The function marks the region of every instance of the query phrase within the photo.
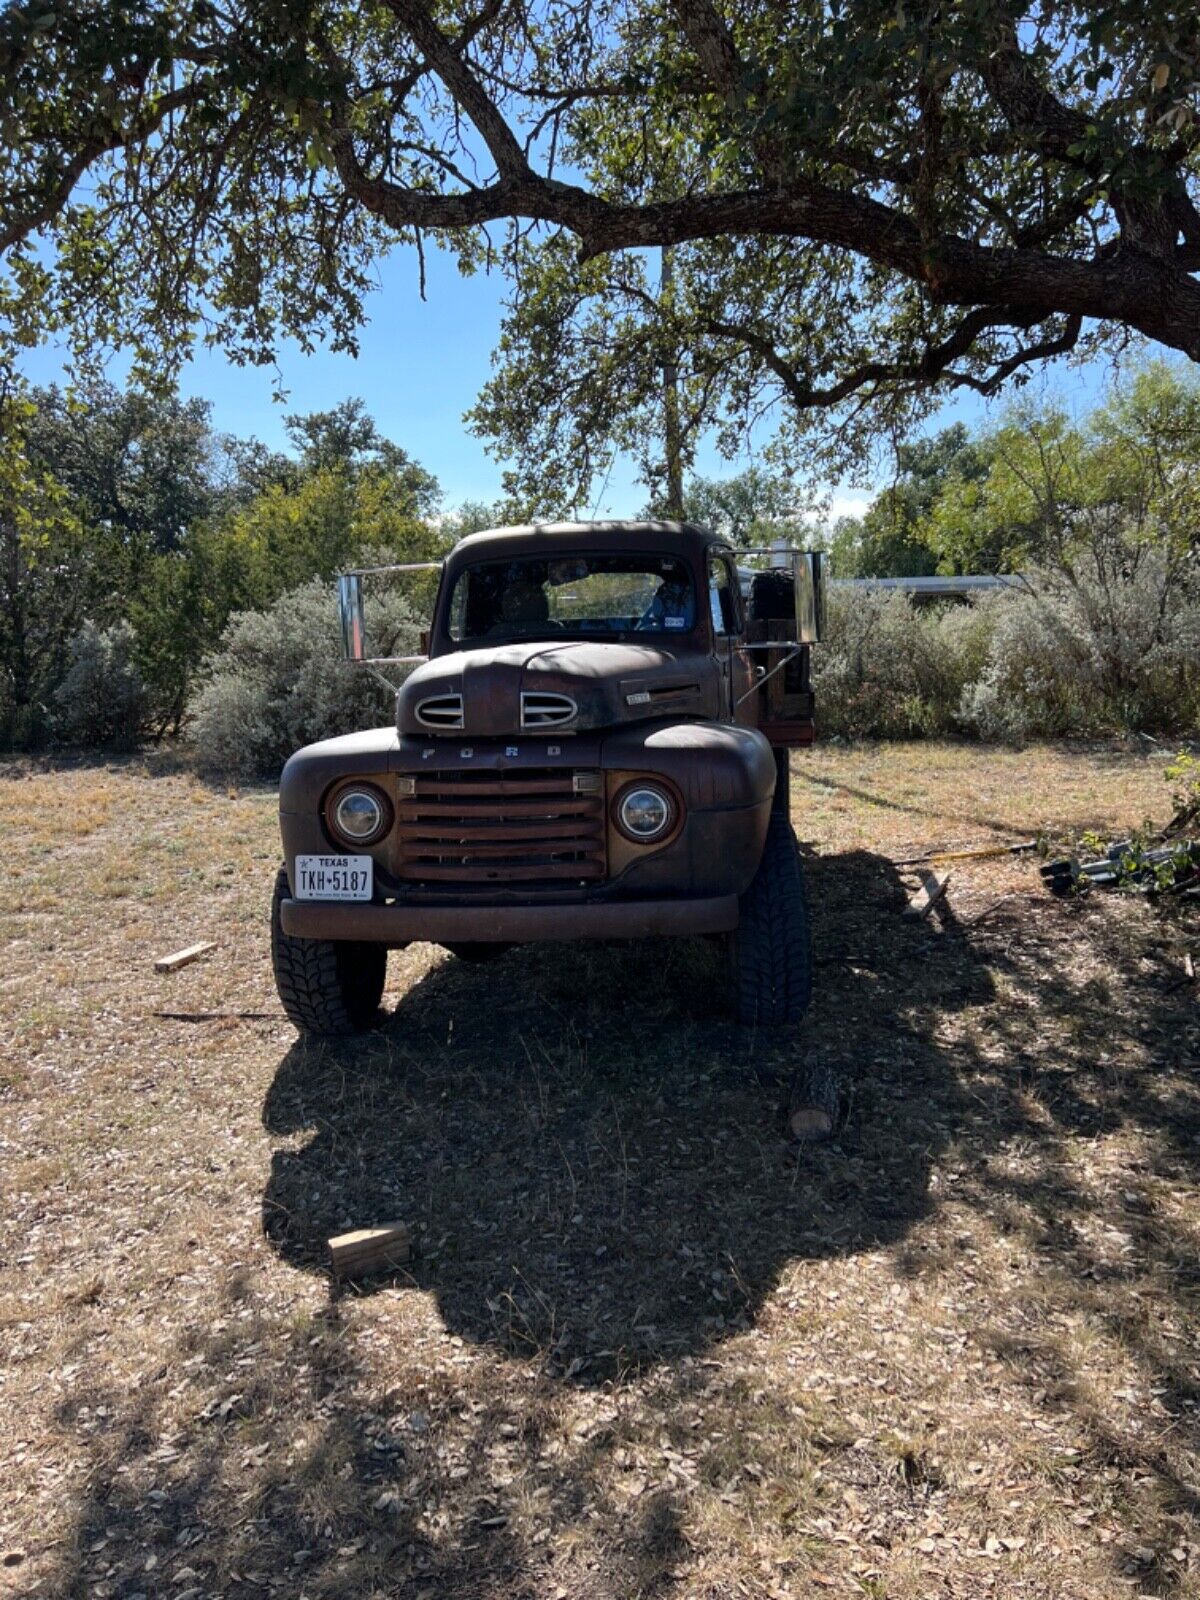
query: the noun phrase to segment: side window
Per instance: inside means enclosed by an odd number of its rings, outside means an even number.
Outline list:
[[[720,637],[740,633],[740,620],[738,600],[737,580],[730,563],[724,557],[712,556],[709,561],[708,577],[710,605],[714,630]]]

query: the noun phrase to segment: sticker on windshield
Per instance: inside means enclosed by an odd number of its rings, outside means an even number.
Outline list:
[[[686,618],[679,616],[671,616],[669,615],[663,618],[665,629],[682,629],[686,627]]]

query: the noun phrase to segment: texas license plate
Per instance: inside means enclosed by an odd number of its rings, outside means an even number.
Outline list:
[[[303,900],[338,900],[367,901],[373,897],[373,859],[364,855],[298,855],[295,859],[294,897]]]

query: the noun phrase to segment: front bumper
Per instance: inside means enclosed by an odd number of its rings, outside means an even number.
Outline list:
[[[284,899],[280,910],[284,933],[297,938],[362,941],[397,946],[420,941],[450,945],[458,943],[512,943],[700,935],[732,931],[738,924],[738,897],[732,894],[715,897],[653,901],[616,900],[538,905],[439,905],[402,903],[350,903]]]

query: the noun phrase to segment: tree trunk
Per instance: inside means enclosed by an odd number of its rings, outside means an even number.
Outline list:
[[[664,434],[666,490],[666,514],[671,519],[682,520],[685,514],[683,488],[682,437],[679,401],[679,371],[675,350],[669,350],[663,358]],[[669,246],[661,250],[660,303],[669,306],[673,283],[673,252]]]
[[[32,671],[28,647],[25,600],[22,590],[22,567],[19,534],[15,522],[6,516],[0,523],[0,545],[3,549],[5,587],[7,591],[6,619],[2,634],[3,648],[0,663],[8,680],[11,701],[12,723],[10,734],[20,739],[23,735],[32,699]]]

